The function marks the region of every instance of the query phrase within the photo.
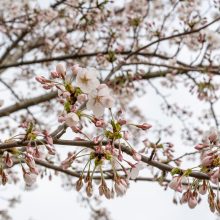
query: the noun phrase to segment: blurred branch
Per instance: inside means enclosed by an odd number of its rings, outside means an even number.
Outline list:
[[[12,105],[8,107],[6,107],[2,109],[0,109],[0,117],[7,116],[16,111],[17,111],[28,108],[28,107],[42,103],[50,100],[57,97],[57,92],[51,92],[49,93],[32,98],[24,100],[18,103]]]

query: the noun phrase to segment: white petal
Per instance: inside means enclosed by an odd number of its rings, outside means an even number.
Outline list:
[[[136,179],[138,177],[139,173],[139,169],[136,167],[134,168],[132,168],[130,178],[132,179]]]
[[[79,121],[79,119],[78,115],[72,112],[73,113],[68,113],[65,118],[65,123],[70,127],[72,127],[76,125]]]
[[[100,104],[96,104],[96,106],[95,104],[93,108],[92,111],[93,109],[93,113],[96,117],[100,117],[104,114],[104,110],[105,108]]]

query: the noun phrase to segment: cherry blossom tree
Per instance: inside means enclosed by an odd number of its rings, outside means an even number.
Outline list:
[[[46,178],[45,170],[52,170],[70,186],[72,190],[76,190],[89,205],[92,211],[91,219],[110,219],[106,209],[98,210],[91,204],[103,197],[114,200],[117,196],[126,196],[131,181],[136,181],[137,188],[140,181],[159,183],[164,189],[170,188],[175,191],[174,203],[186,204],[192,209],[198,205],[202,199],[207,199],[211,212],[220,213],[219,183],[220,175],[220,151],[218,101],[219,97],[220,27],[220,1],[216,0],[201,1],[197,0],[166,0],[162,1],[138,0],[129,1],[91,0],[62,0],[52,1],[45,7],[37,1],[19,1],[1,0],[0,11],[0,96],[0,188],[4,188],[8,184],[25,184],[27,188],[33,188],[40,177]],[[161,112],[156,119],[151,118],[147,113],[149,108]],[[145,103],[137,102],[152,90],[155,97],[143,99]],[[3,209],[0,214],[4,219],[11,219]],[[19,202],[18,198],[9,198],[9,204]],[[160,105],[155,105],[153,99],[161,98]],[[178,145],[185,146],[180,154]],[[184,104],[191,99],[190,107]],[[168,124],[163,121],[165,117],[169,120]],[[188,163],[189,156],[194,164]],[[177,135],[181,141],[175,142]]]

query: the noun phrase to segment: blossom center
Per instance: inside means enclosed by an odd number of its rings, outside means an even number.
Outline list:
[[[88,84],[89,78],[85,77],[87,76],[85,74],[84,76],[80,78],[81,82],[84,84]]]

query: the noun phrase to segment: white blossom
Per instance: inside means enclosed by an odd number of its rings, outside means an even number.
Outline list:
[[[70,113],[68,113],[65,118],[65,124],[66,122],[67,126],[72,127],[77,126],[75,125],[79,122],[79,118],[77,114],[72,112]]]
[[[111,95],[110,92],[109,88],[104,84],[100,84],[98,88],[95,90],[94,90],[88,94],[88,98],[87,107],[88,109],[93,111],[93,114],[97,117],[101,117],[104,113],[105,108],[109,108],[113,107],[114,101],[114,100]]]
[[[65,76],[66,72],[66,68],[65,67],[62,63],[59,63],[56,65],[56,69],[57,73],[61,75],[61,76]]]
[[[116,182],[115,185],[115,191],[117,195],[118,196],[122,196],[126,193],[128,186],[127,182],[125,180],[121,179],[119,180],[121,181]]]
[[[145,168],[145,165],[142,163],[138,163],[130,170],[132,171],[128,172],[128,178],[131,179],[136,179],[138,177],[139,173],[139,171]]]
[[[33,185],[36,181],[37,177],[37,174],[29,172],[25,172],[23,176],[25,183],[29,186]]]
[[[76,86],[80,88],[84,93],[88,93],[95,89],[99,86],[100,83],[97,77],[98,77],[98,73],[96,69],[92,68],[78,68],[78,72],[76,78]]]

